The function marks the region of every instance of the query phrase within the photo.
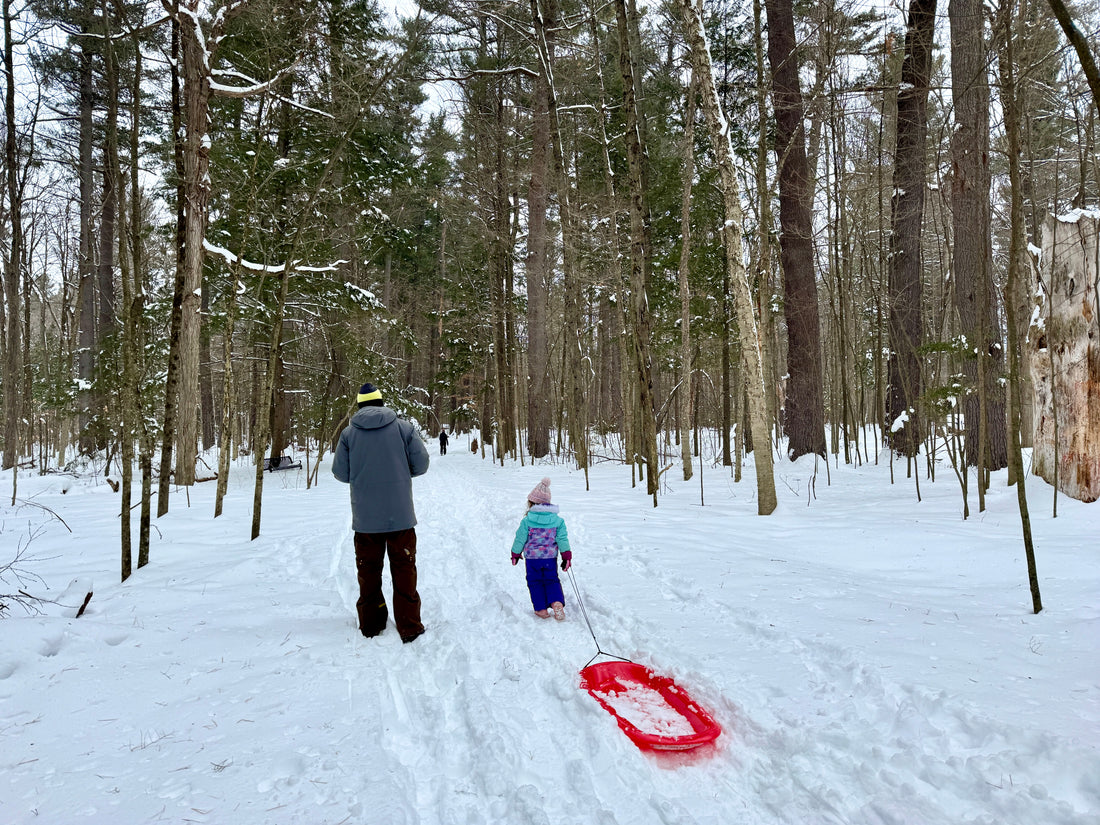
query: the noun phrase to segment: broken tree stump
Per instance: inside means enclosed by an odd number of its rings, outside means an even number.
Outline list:
[[[1031,374],[1034,380],[1034,430],[1033,465],[1035,473],[1071,497],[1088,503],[1100,498],[1100,301],[1100,211],[1078,211],[1062,216],[1049,216],[1044,224],[1036,309],[1028,338]]]

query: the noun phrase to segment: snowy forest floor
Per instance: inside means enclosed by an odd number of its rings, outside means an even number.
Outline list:
[[[706,467],[701,506],[699,481],[667,480],[656,509],[622,464],[602,463],[585,475],[561,464],[499,466],[472,455],[459,437],[414,485],[425,636],[404,646],[392,625],[378,639],[362,639],[355,622],[356,585],[347,490],[322,466],[319,485],[307,491],[302,470],[266,476],[262,535],[250,543],[251,466],[234,466],[224,516],[212,519],[214,485],[174,490],[170,513],[155,522],[151,563],[119,585],[118,497],[101,478],[22,475],[14,508],[10,474],[0,481],[0,566],[26,545],[28,578],[0,584],[57,599],[74,578],[93,582],[95,593],[83,617],[58,604],[33,617],[12,604],[0,624],[0,823],[136,825],[140,823],[458,825],[592,823],[596,825],[759,825],[774,823],[869,825],[1096,825],[1100,815],[1100,508],[1059,497],[1055,520],[1050,486],[1027,479],[1044,611],[1032,614],[1015,491],[996,473],[985,511],[963,521],[960,488],[948,467],[934,484],[921,476],[921,502],[903,467],[877,465],[826,467],[812,458],[775,466],[780,505],[771,517],[756,516],[753,467],[737,485],[726,467]],[[570,531],[577,583],[600,648],[671,675],[714,715],[725,731],[714,746],[683,756],[640,752],[579,683],[578,671],[598,649],[565,577],[567,620],[560,624],[533,616],[521,567],[511,567],[507,554],[529,489],[545,474]]]

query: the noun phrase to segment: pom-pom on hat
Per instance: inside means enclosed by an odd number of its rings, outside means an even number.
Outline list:
[[[369,401],[381,401],[382,395],[380,391],[372,384],[368,382],[363,384],[359,390],[357,397],[357,403],[362,404]]]
[[[551,504],[551,497],[550,486],[551,482],[549,478],[543,478],[529,494],[527,498],[530,503],[537,504]]]

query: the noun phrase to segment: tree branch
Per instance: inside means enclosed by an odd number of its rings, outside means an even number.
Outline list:
[[[1100,71],[1091,52],[1087,41],[1084,36],[1076,26],[1063,0],[1047,0],[1069,42],[1075,49],[1089,85],[1095,106],[1100,110]]]

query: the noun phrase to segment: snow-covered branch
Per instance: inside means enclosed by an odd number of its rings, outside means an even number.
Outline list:
[[[248,271],[270,274],[281,274],[285,271],[304,273],[317,273],[334,272],[349,262],[345,260],[338,260],[324,266],[315,266],[301,265],[298,261],[290,264],[269,265],[253,262],[238,256],[229,250],[212,243],[204,238],[203,247],[206,252],[221,258],[231,265],[239,265]]]
[[[300,54],[291,64],[266,81],[257,81],[238,72],[232,71],[215,71],[211,73],[210,89],[212,93],[225,97],[236,98],[242,98],[251,97],[265,92],[271,89],[283,79],[287,73],[295,67],[301,58]],[[236,77],[248,81],[251,85],[243,87],[230,86],[220,83],[213,79],[214,75],[225,77]]]
[[[236,87],[224,85],[212,80],[211,85],[211,91],[222,96],[235,97],[245,97],[262,92],[265,86],[270,87],[274,80],[263,83],[235,70],[215,70],[212,75],[224,78],[237,78],[245,81],[252,85],[245,87]],[[330,113],[307,106],[291,98],[274,93],[274,98],[300,110],[335,120],[335,116]],[[293,67],[292,63],[280,76]]]

